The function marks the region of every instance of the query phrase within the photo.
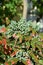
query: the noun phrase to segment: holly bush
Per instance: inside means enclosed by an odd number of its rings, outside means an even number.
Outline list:
[[[41,27],[41,24],[39,23],[28,21],[27,23],[26,20],[22,19],[21,18],[20,22],[12,21],[6,28],[4,25],[0,26],[0,65],[16,65],[18,61],[23,63],[25,65],[43,65],[43,32],[39,32]]]

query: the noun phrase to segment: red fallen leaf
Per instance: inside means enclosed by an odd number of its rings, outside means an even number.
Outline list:
[[[16,63],[13,61],[11,61],[12,65]]]
[[[0,44],[2,44],[2,41],[0,39]]]
[[[4,27],[0,29],[0,33],[6,32],[6,28]]]
[[[12,48],[9,48],[10,51],[12,51]]]
[[[18,37],[14,32],[13,37],[13,38],[18,39]]]
[[[36,35],[33,33],[30,35],[34,37]]]
[[[5,64],[5,65],[9,65],[6,61]]]
[[[7,49],[7,45],[4,45],[4,49]]]
[[[10,56],[12,57],[16,55],[17,51],[14,51]]]
[[[5,54],[8,54],[6,53],[8,52],[4,51]]]
[[[31,59],[27,59],[27,65],[32,65],[31,61],[29,60]]]
[[[11,57],[15,56],[16,54],[15,50],[11,55]]]
[[[3,47],[5,55],[6,53],[7,55],[7,50],[6,52],[7,48],[7,45],[4,45]],[[9,51],[9,50],[8,49],[8,51]]]
[[[16,36],[15,32],[13,35],[14,39]]]
[[[12,48],[11,48],[8,46],[6,45],[8,44],[4,45],[3,49],[4,47],[4,53],[7,54],[11,54]]]
[[[2,42],[2,44],[5,44],[3,45],[7,44],[6,39],[3,39]]]

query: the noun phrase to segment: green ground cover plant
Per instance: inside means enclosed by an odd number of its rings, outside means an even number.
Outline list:
[[[22,19],[18,22],[12,20],[10,24],[6,27],[3,25],[4,26],[0,26],[0,65],[16,65],[18,61],[23,63],[25,65],[43,65],[43,32],[39,32],[40,30],[41,24],[39,23],[28,21],[26,23],[26,20]]]

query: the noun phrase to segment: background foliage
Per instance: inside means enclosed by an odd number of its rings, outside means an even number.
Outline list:
[[[23,11],[23,7],[24,5],[22,0],[17,1],[19,0],[0,0],[0,24],[4,24],[8,25],[10,23],[10,19],[11,21],[12,19],[17,21],[21,19],[19,18],[21,18],[23,14],[22,15]],[[30,19],[33,20],[39,21],[39,18],[40,20],[43,16],[43,0],[38,1],[40,0],[34,0],[30,1],[32,0],[26,0],[28,1],[27,5],[28,3],[28,7],[27,11],[28,9],[27,19],[30,20]],[[29,17],[30,14],[32,14],[32,19],[31,16]],[[34,15],[35,17],[35,18],[33,17]],[[36,15],[37,16],[35,16],[35,15]]]
[[[17,1],[19,0],[1,0],[0,3],[0,23],[2,21],[4,24],[6,21],[6,16],[8,20],[9,19],[13,19],[17,21],[18,20],[21,18],[23,9],[22,0]]]
[[[40,16],[41,18],[43,15],[43,0],[32,0],[33,2],[33,7],[36,6],[36,14]]]

